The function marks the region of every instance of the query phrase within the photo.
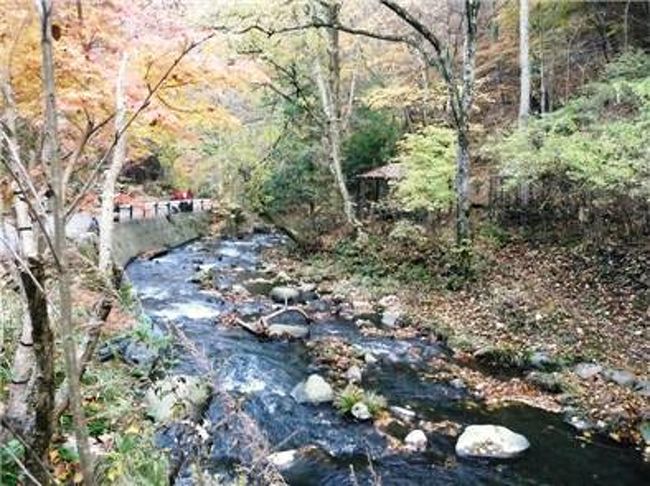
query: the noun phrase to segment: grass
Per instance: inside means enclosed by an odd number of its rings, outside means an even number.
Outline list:
[[[351,412],[355,404],[362,402],[367,406],[368,410],[373,417],[377,416],[382,411],[386,409],[387,403],[385,397],[373,391],[365,391],[361,388],[350,383],[339,395],[336,404],[336,406],[343,415],[349,415]]]
[[[7,389],[11,376],[11,369],[12,365],[11,358],[14,354],[18,335],[21,329],[22,321],[22,310],[18,295],[10,289],[4,287],[0,289],[0,348],[2,351],[0,354],[0,402],[6,397]]]

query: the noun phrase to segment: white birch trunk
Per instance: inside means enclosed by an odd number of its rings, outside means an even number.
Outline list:
[[[520,71],[520,95],[519,118],[519,124],[521,127],[525,126],[530,113],[530,103],[531,83],[530,74],[529,51],[529,0],[520,0],[519,25],[520,42],[519,45]]]
[[[123,132],[126,116],[126,106],[124,90],[128,54],[124,53],[121,60],[116,83],[116,101],[115,134],[117,141],[113,153],[112,162],[106,172],[102,193],[102,201],[99,228],[100,239],[99,244],[99,270],[107,281],[107,285],[110,284],[113,265],[112,258],[112,246],[114,218],[114,199],[116,182],[125,160],[126,152],[126,136]]]

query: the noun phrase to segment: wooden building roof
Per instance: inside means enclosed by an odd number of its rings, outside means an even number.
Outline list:
[[[405,168],[403,164],[397,163],[391,163],[380,167],[373,169],[358,176],[359,178],[368,179],[398,180],[405,176]]]

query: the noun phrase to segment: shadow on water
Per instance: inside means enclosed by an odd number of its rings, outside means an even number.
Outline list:
[[[202,358],[203,363],[183,346],[175,346],[175,365],[170,372],[203,375],[237,404],[236,412],[224,406],[216,393],[203,415],[210,425],[207,451],[191,446],[187,425],[168,426],[159,434],[159,445],[170,448],[172,456],[184,455],[212,472],[238,464],[249,466],[254,457],[244,440],[245,420],[235,417],[224,429],[224,415],[238,413],[250,418],[274,451],[297,449],[304,451],[283,474],[289,485],[373,484],[378,476],[384,485],[459,484],[645,484],[648,467],[641,462],[638,452],[603,442],[588,444],[579,441],[559,416],[524,406],[509,407],[491,411],[473,401],[466,392],[428,378],[423,364],[433,355],[444,355],[445,350],[423,339],[398,340],[364,337],[354,325],[329,315],[312,326],[311,340],[335,337],[351,343],[361,352],[370,352],[380,359],[368,368],[364,376],[364,388],[377,390],[388,399],[389,404],[409,408],[418,414],[417,420],[436,422],[447,420],[464,425],[483,423],[501,424],[527,436],[533,447],[522,457],[512,461],[464,460],[454,454],[455,439],[442,433],[428,432],[429,447],[422,453],[397,452],[389,447],[389,439],[370,423],[359,423],[342,417],[331,405],[299,405],[289,394],[295,385],[318,369],[303,342],[262,340],[243,330],[226,325],[221,321],[230,311],[251,319],[272,309],[266,282],[247,286],[252,292],[241,291],[241,284],[267,274],[260,259],[263,249],[283,243],[277,235],[256,234],[241,240],[201,240],[156,259],[134,261],[126,270],[145,311],[156,323],[181,331]],[[205,291],[190,280],[197,271],[211,267],[215,291]],[[386,430],[399,441],[416,426],[395,422]],[[176,484],[193,484],[186,460]]]

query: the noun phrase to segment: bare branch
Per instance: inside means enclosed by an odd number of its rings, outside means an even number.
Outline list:
[[[215,36],[217,32],[213,32],[202,38],[187,45],[174,60],[153,86],[149,87],[148,94],[135,111],[126,122],[122,130],[116,131],[114,138],[110,145],[93,168],[89,177],[76,197],[65,212],[65,217],[68,218],[76,209],[87,192],[95,181],[103,166],[106,161],[122,136],[145,109],[149,106],[154,95],[160,88],[179,64],[183,58],[196,48],[209,40]]]

